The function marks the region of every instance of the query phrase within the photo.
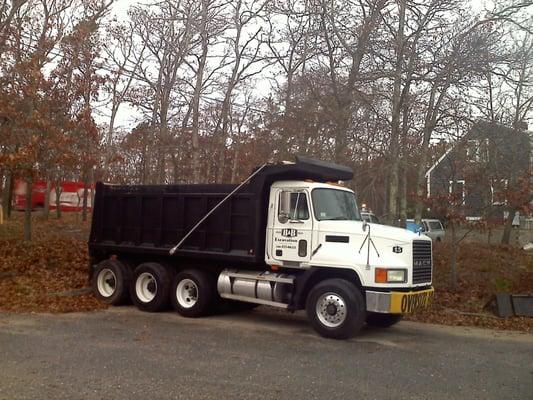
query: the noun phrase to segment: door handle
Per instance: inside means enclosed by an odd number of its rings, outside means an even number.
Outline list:
[[[297,220],[289,220],[289,223],[294,224],[303,224],[304,222],[305,221]]]

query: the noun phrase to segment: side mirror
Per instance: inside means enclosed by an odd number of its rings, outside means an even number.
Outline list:
[[[366,232],[368,226],[368,222],[365,220],[363,220],[363,223],[362,228],[363,232]]]
[[[287,222],[289,220],[289,216],[286,214],[282,212],[280,212],[278,216],[278,218],[279,222],[283,224]]]

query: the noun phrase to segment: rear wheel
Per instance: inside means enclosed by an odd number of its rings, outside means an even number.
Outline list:
[[[354,284],[342,279],[329,279],[319,283],[311,289],[306,302],[306,310],[310,323],[317,332],[323,337],[339,339],[345,339],[354,335],[360,330],[364,323],[366,314],[366,309],[364,299],[361,292]]]
[[[170,298],[173,308],[181,315],[187,317],[199,317],[207,314],[211,311],[211,307],[215,296],[215,285],[214,278],[206,272],[197,270],[186,270],[177,274],[173,281]]]
[[[131,277],[131,272],[129,268],[119,261],[110,259],[102,261],[97,265],[92,277],[92,281],[91,284],[95,295],[99,300],[112,305],[118,305],[126,303],[129,298],[129,293],[128,288]]]
[[[401,321],[403,315],[393,314],[372,313],[368,313],[366,320],[366,322],[369,326],[384,327],[389,327]]]
[[[142,263],[135,269],[130,287],[131,297],[133,302],[140,310],[152,312],[160,311],[166,307],[168,303],[168,299],[171,283],[171,279],[169,271],[162,265],[154,262]]]

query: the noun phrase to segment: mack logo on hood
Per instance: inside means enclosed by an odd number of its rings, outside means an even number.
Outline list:
[[[413,262],[414,266],[419,267],[424,267],[431,266],[431,260],[414,260]]]
[[[282,229],[281,234],[282,236],[287,237],[296,237],[298,233],[296,229],[290,228],[284,228],[286,229]]]

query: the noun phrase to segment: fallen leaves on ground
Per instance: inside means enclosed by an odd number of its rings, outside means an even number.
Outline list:
[[[447,243],[436,243],[433,248],[434,264],[434,275],[433,284],[436,291],[435,302],[431,310],[407,316],[408,320],[450,325],[460,325],[475,326],[498,329],[515,330],[533,332],[533,317],[523,317],[499,318],[493,313],[493,300],[496,293],[501,292],[507,292],[513,294],[533,293],[533,256],[518,248],[507,246],[476,243],[465,243],[460,246],[457,261],[458,284],[454,289],[451,283],[451,246]]]
[[[22,241],[22,216],[16,213],[11,220],[0,226],[0,310],[19,312],[64,312],[87,311],[105,308],[104,304],[98,302],[90,292],[88,280],[88,258],[86,241],[80,237],[86,237],[89,225],[81,222],[71,214],[62,220],[51,219],[48,221],[33,215],[33,240],[28,243]]]

